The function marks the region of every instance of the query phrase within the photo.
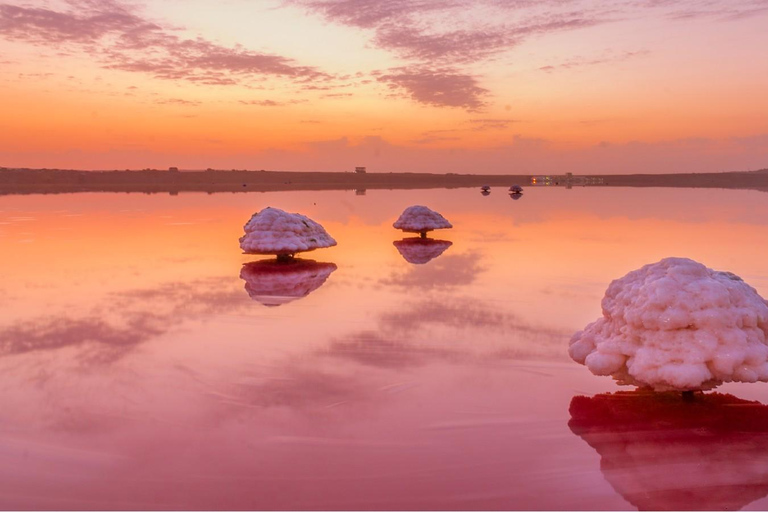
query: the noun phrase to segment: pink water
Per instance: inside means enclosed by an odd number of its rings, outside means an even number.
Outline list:
[[[768,404],[767,385],[723,385],[718,391],[733,395],[689,414],[660,413],[645,396],[604,395],[619,390],[609,378],[595,377],[566,356],[570,334],[600,316],[600,299],[609,282],[642,265],[669,256],[688,256],[716,269],[733,271],[768,298],[768,194],[741,190],[585,189],[528,189],[517,202],[497,189],[488,198],[473,190],[330,192],[154,195],[100,194],[0,197],[0,509],[496,509],[767,508],[768,499],[768,423],[761,404]],[[323,224],[339,246],[306,254],[302,268],[279,276],[240,253],[237,241],[249,216],[267,205],[300,212]],[[414,249],[391,224],[406,206],[421,203],[441,212],[455,227],[431,236],[452,243]],[[728,410],[750,411],[727,420]],[[601,404],[619,404],[607,413]]]

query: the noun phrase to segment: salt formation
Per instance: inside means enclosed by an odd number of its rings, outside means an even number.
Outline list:
[[[576,333],[570,341],[569,354],[576,361],[587,366],[593,374],[613,376],[619,383],[650,387],[658,391],[710,389],[724,382],[745,382],[768,381],[768,346],[765,341],[768,330],[768,306],[753,288],[731,273],[714,271],[695,261],[683,258],[667,258],[631,272],[610,284],[602,301],[603,317]]]
[[[426,238],[426,233],[433,230],[438,229],[452,228],[452,225],[440,214],[424,206],[417,205],[406,208],[404,211],[393,225],[396,229],[400,229],[405,232],[420,233],[422,238]]]
[[[679,393],[657,393],[646,389],[598,395],[593,397],[575,396],[570,405],[570,429],[597,451],[601,458],[600,468],[605,478],[619,494],[640,510],[737,510],[754,501],[768,495],[768,412],[768,406],[719,393],[708,393],[691,402],[683,399]]]
[[[241,268],[240,276],[245,282],[245,289],[251,298],[267,306],[278,306],[305,297],[323,285],[332,272],[338,268],[334,263],[319,263],[312,260],[305,260],[297,259],[286,263],[268,260],[247,263]]]
[[[453,244],[449,241],[419,238],[406,238],[401,240],[392,242],[406,261],[413,264],[424,264],[439,256]]]
[[[240,246],[245,253],[252,254],[266,254],[277,255],[279,260],[291,259],[296,253],[309,251],[319,248],[335,246],[336,242],[325,230],[321,225],[303,215],[296,213],[289,213],[276,208],[268,207],[253,215],[244,227],[245,235],[240,238]]]

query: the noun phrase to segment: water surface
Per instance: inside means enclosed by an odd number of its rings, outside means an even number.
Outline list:
[[[641,395],[605,395],[621,389],[608,378],[595,377],[566,356],[570,335],[600,315],[600,300],[610,280],[667,256],[688,256],[716,269],[733,271],[768,297],[768,195],[754,191],[577,188],[573,189],[527,189],[519,201],[496,189],[485,198],[477,190],[259,193],[157,195],[94,193],[48,196],[7,196],[0,199],[0,349],[0,508],[155,509],[598,509],[734,507],[768,508],[768,431],[761,407],[743,400],[768,401],[766,385],[723,385],[718,391],[734,395],[705,410],[702,429],[655,411]],[[262,257],[241,255],[237,241],[250,215],[268,205],[303,213],[324,224],[339,246],[307,253],[295,268],[275,271]],[[433,233],[430,246],[401,240],[410,237],[390,227],[403,209],[415,203],[439,210],[455,228]],[[752,413],[723,435],[722,407],[747,407]],[[741,472],[717,462],[725,459],[751,461],[753,469]]]

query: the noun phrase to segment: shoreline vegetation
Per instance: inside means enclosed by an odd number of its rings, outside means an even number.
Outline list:
[[[479,174],[385,173],[263,171],[230,170],[180,171],[174,170],[139,170],[87,171],[51,169],[13,169],[0,167],[0,195],[31,194],[49,194],[89,192],[166,193],[174,195],[183,192],[243,192],[353,190],[361,193],[370,189],[415,189],[480,187],[484,185],[507,188],[514,184],[529,187],[564,186],[566,177],[562,175],[552,175],[560,185],[531,185],[532,174],[484,175]],[[768,168],[756,171],[709,173],[605,175],[574,175],[570,186],[574,188],[584,186],[607,187],[664,187],[750,189],[768,192]],[[586,179],[593,184],[584,185],[580,182]]]

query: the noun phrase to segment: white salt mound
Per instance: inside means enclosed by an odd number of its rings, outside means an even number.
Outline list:
[[[714,271],[695,261],[684,258],[667,258],[631,272],[610,284],[602,301],[603,316],[572,336],[569,348],[569,355],[597,375],[610,375],[623,384],[651,387],[658,391],[710,389],[724,382],[768,382],[768,307],[757,291],[732,273]]]
[[[291,255],[320,248],[335,246],[337,242],[331,237],[321,225],[305,216],[297,213],[289,213],[276,208],[268,207],[253,215],[244,227],[245,235],[240,238],[240,246],[245,253],[256,254]]]
[[[396,229],[400,229],[406,232],[424,233],[432,230],[449,228],[453,227],[442,215],[424,206],[417,205],[406,208],[404,211],[393,225]]]

